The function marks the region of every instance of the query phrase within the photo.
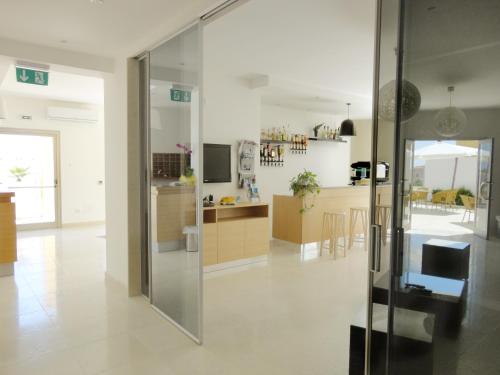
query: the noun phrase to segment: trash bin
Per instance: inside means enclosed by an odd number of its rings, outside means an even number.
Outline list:
[[[497,226],[497,230],[496,234],[497,238],[500,238],[500,216],[496,216]]]
[[[183,229],[183,235],[184,233],[187,237],[186,246],[186,251],[190,252],[194,252],[198,251],[197,234],[198,231],[196,226],[185,226]]]

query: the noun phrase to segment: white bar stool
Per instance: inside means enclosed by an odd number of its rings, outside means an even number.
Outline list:
[[[344,257],[346,256],[346,244],[345,221],[345,212],[324,212],[323,217],[323,224],[321,237],[320,252],[320,257],[323,252],[324,243],[328,238],[329,242],[329,253],[334,255],[335,260],[338,246],[343,247]],[[343,245],[338,245],[339,233],[342,235],[343,241]]]
[[[368,239],[368,215],[369,209],[366,207],[351,207],[350,210],[349,234],[349,249],[352,247],[354,240],[356,225],[359,217],[360,217],[362,224],[364,236],[363,240],[364,244],[365,250],[367,249]]]
[[[381,227],[382,239],[382,243],[385,245],[387,242],[387,237],[391,219],[391,216],[392,206],[388,205],[377,205],[376,208],[376,216],[377,222]]]

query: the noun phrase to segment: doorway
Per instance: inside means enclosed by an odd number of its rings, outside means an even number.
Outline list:
[[[411,233],[445,235],[449,236],[467,234],[473,234],[488,239],[490,208],[489,201],[484,198],[489,186],[492,157],[492,146],[493,140],[453,140],[406,140],[406,149],[413,149],[409,162],[405,162],[405,167],[410,169],[404,173],[411,178],[410,207]]]
[[[0,185],[5,189],[15,192],[16,210],[16,223],[19,229],[26,230],[59,227],[61,218],[60,195],[59,142],[59,132],[13,129],[0,129]]]

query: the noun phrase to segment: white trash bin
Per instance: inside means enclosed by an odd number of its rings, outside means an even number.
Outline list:
[[[198,230],[196,226],[185,226],[183,229],[183,235],[184,233],[187,237],[186,246],[186,251],[190,252],[194,252],[198,251],[197,234]]]

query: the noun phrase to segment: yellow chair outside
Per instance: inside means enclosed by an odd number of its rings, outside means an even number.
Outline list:
[[[460,197],[463,203],[465,210],[462,220],[463,223],[465,220],[466,215],[468,214],[468,221],[466,222],[470,222],[471,213],[472,215],[475,211],[476,201],[474,197],[472,197],[464,195],[460,195]]]
[[[452,190],[444,190],[433,194],[432,197],[432,203],[435,205],[441,204],[444,207],[450,207],[455,206],[455,202],[458,191],[458,190],[454,189]]]

